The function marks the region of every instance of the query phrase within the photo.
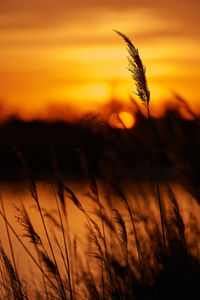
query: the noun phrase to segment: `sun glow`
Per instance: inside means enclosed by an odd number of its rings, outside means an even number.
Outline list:
[[[131,128],[133,127],[135,123],[135,119],[131,113],[123,111],[124,112],[120,112],[119,114],[119,118],[127,129]]]
[[[131,128],[134,126],[136,121],[133,115],[129,112],[125,111],[122,111],[118,113],[114,113],[110,116],[109,121],[110,126],[114,128],[126,129],[130,129]]]

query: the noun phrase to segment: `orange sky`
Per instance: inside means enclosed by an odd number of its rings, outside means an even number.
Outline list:
[[[23,118],[39,117],[37,116],[47,117],[52,114],[59,113],[67,116],[74,108],[77,112],[87,112],[91,110],[96,110],[114,97],[128,103],[130,92],[134,90],[134,85],[127,70],[126,49],[124,42],[111,29],[116,29],[128,35],[139,49],[140,54],[147,69],[147,75],[151,92],[151,106],[153,111],[158,111],[164,100],[170,97],[172,89],[176,91],[187,99],[193,108],[199,108],[200,59],[199,55],[200,45],[200,20],[199,16],[200,6],[200,0],[123,0],[76,0],[72,1],[62,0],[0,0],[0,101],[2,114],[19,113]]]

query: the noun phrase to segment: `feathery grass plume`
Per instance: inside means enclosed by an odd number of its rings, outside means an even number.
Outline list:
[[[105,265],[107,272],[108,276],[108,280],[110,280],[110,278],[108,270],[109,267],[107,263],[107,259],[104,256],[104,254],[98,239],[95,233],[92,228],[89,231],[89,236],[90,240],[94,243],[97,249],[97,252],[93,252],[88,254],[94,258],[99,261],[101,270],[101,276],[102,294],[102,299],[104,300],[105,298],[105,289],[104,272],[104,268],[103,266]],[[87,284],[86,285],[88,288]]]
[[[48,257],[47,252],[41,239],[39,235],[35,231],[27,211],[22,202],[21,204],[21,208],[15,207],[18,213],[18,214],[16,217],[17,220],[19,224],[23,227],[24,231],[23,237],[25,237],[29,239],[29,240],[35,247],[36,252],[38,256],[38,261],[42,270],[43,270],[42,262],[39,249],[41,246],[44,252],[45,252]],[[49,299],[46,280],[44,275],[43,272],[41,273],[44,289],[45,295],[47,300]]]
[[[14,269],[10,260],[7,256],[3,248],[1,242],[0,244],[0,254],[2,258],[2,260],[4,264],[4,266],[7,272],[8,278],[9,276],[10,283],[12,290],[13,295],[13,299],[20,300],[28,299],[28,297],[23,294],[22,289],[22,285],[18,278],[18,277]]]
[[[92,171],[85,156],[83,152],[79,149],[77,152],[80,158],[83,169],[85,171],[86,177],[89,183],[89,187],[92,194],[91,197],[92,195],[91,199],[95,199],[93,200],[98,204],[100,216],[102,231],[103,235],[103,241],[104,245],[106,262],[106,266],[110,282],[110,287],[112,295],[114,296],[113,294],[112,279],[112,275],[110,271],[110,265],[106,237],[104,222],[103,215],[103,207],[100,200],[98,187],[95,176]]]
[[[35,245],[41,245],[42,243],[40,236],[36,233],[32,224],[29,216],[22,202],[21,204],[21,208],[15,206],[15,208],[17,212],[16,218],[18,222],[23,228],[24,230],[23,237],[25,237],[29,239],[29,241]]]
[[[149,112],[150,92],[148,86],[148,84],[146,78],[146,69],[144,66],[140,57],[138,49],[134,46],[130,39],[124,34],[116,30],[114,30],[115,32],[123,38],[126,43],[128,48],[127,48],[129,55],[128,59],[129,65],[128,70],[132,73],[132,77],[136,84],[136,90],[137,90],[136,94],[140,99],[147,109],[148,115],[149,117]]]
[[[93,225],[96,232],[98,234],[98,238],[102,241],[104,242],[104,237],[103,237],[100,229],[96,222],[89,216],[88,215],[89,219],[89,220],[92,224]]]
[[[103,239],[106,253],[107,251],[106,239],[105,232],[104,223],[102,210],[104,210],[100,201],[98,187],[95,176],[92,171],[86,158],[84,153],[79,149],[77,152],[79,156],[82,166],[89,184],[89,186],[91,193],[92,193],[91,198],[92,199],[98,204],[99,208],[99,213],[101,221],[103,235]],[[94,221],[92,220],[91,220],[92,222]]]
[[[5,221],[6,230],[9,243],[12,259],[13,264],[16,275],[18,278],[18,274],[16,264],[15,256],[12,242],[10,234],[9,228],[6,222]],[[2,211],[6,219],[6,213],[2,197],[1,198],[1,193],[0,196],[0,200]],[[20,289],[20,286],[19,287]]]
[[[58,267],[56,259],[51,241],[49,235],[46,225],[41,207],[39,200],[37,191],[36,184],[31,171],[27,162],[24,158],[22,153],[15,147],[14,148],[14,149],[18,157],[20,162],[22,165],[22,170],[25,176],[26,181],[28,189],[30,192],[32,197],[36,203],[38,211],[40,215],[43,226],[45,233],[49,246],[53,260],[55,267],[56,265],[57,271],[57,283],[61,293],[62,297],[62,299],[66,299],[66,296],[61,277]]]
[[[130,271],[129,264],[128,247],[128,239],[126,227],[125,223],[121,215],[117,209],[113,209],[114,217],[114,219],[116,223],[118,226],[119,233],[120,239],[120,246],[122,247],[122,251],[124,252],[126,264],[127,272],[127,295],[131,294],[130,293]]]
[[[49,256],[48,256],[42,251],[40,251],[40,255],[46,267],[48,273],[57,281],[57,273],[58,271],[57,266],[54,262],[54,261],[49,258]],[[66,294],[66,290],[64,295],[62,290],[58,291],[60,292],[59,299],[67,299]],[[64,286],[64,282],[62,279],[62,283]]]
[[[41,268],[42,268],[39,250],[38,247],[38,246],[42,246],[44,250],[44,247],[42,241],[40,237],[35,231],[27,211],[22,202],[21,204],[21,208],[18,208],[16,205],[15,208],[17,212],[16,218],[18,222],[22,227],[24,231],[23,236],[24,237],[28,238],[31,243],[35,246],[35,249],[38,255],[38,259],[41,266]],[[44,275],[42,274],[41,273],[42,277],[46,299],[48,299],[48,295],[47,288]]]
[[[105,245],[105,241],[103,236],[98,225],[96,223],[84,209],[82,205],[76,196],[70,188],[65,185],[64,187],[65,191],[76,207],[85,215],[88,225],[90,236],[90,238],[94,243],[97,247],[99,251],[100,255],[98,254],[95,255],[96,259],[98,257],[102,262],[103,260],[105,264],[108,271],[108,267],[107,260],[104,259],[103,251],[102,251],[98,238],[99,238],[101,242],[102,240]],[[94,229],[93,229],[92,224],[94,227]],[[96,231],[96,233],[94,232]],[[95,234],[97,233],[97,235]],[[98,237],[96,236],[98,235]],[[94,255],[93,256],[94,258]],[[95,229],[95,231],[94,230]]]
[[[64,187],[65,191],[70,199],[71,199],[74,204],[85,216],[88,222],[89,229],[93,231],[92,226],[91,228],[91,223],[92,223],[98,234],[101,239],[103,239],[101,232],[98,226],[95,222],[89,215],[85,210],[80,202],[76,196],[70,188],[65,185]]]
[[[1,279],[0,284],[1,286],[0,291],[2,295],[2,299],[7,299],[5,298],[10,299],[10,290],[6,283],[7,283],[6,276],[4,269],[4,266],[2,266],[2,262],[4,264],[2,260],[2,258],[0,255],[0,273]]]
[[[57,287],[50,279],[45,273],[38,262],[34,257],[27,247],[20,238],[19,236],[9,222],[2,212],[0,210],[0,215],[7,224],[9,228],[14,235],[15,237],[21,245],[33,262],[44,276],[51,285],[56,292],[57,293],[59,293],[59,289]]]
[[[77,205],[77,208],[85,214],[85,210],[84,210],[82,205],[78,199],[75,195],[70,188],[65,185],[64,188],[64,189],[68,196],[72,201],[75,205],[76,207]]]
[[[64,187],[65,191],[70,199],[71,199],[74,204],[85,216],[87,220],[89,229],[93,234],[95,234],[93,229],[92,226],[93,225],[95,230],[97,233],[99,238],[103,241],[104,241],[104,237],[102,235],[101,231],[99,227],[96,223],[85,210],[80,202],[76,196],[70,188],[65,185]]]
[[[118,225],[121,241],[125,247],[126,248],[127,248],[127,244],[128,240],[127,237],[127,233],[125,223],[121,215],[117,209],[113,209],[114,217],[114,219],[117,225]]]
[[[94,243],[94,246],[95,244],[97,248],[99,253],[103,260],[105,259],[103,259],[104,257],[103,251],[102,249],[97,236],[93,230],[91,229],[93,228],[89,228],[89,236],[90,240]]]
[[[143,281],[144,279],[143,264],[141,251],[140,247],[140,243],[137,232],[135,224],[135,221],[133,217],[133,212],[125,195],[121,188],[117,184],[113,183],[111,183],[111,185],[113,189],[120,198],[121,200],[128,212],[131,220],[131,223],[132,225],[135,238],[137,250],[138,255],[138,259],[141,273],[141,277]]]
[[[85,210],[80,202],[76,196],[70,188],[65,185],[64,188],[64,189],[67,194],[69,198],[70,199],[71,199],[74,204],[85,216],[87,220],[89,228],[93,231],[92,227],[91,226],[91,222],[98,233],[99,236],[102,240],[103,238],[101,232],[98,226]]]
[[[18,147],[13,147],[14,150],[22,166],[21,170],[24,175],[26,181],[26,185],[29,192],[30,190],[31,195],[36,202],[37,204],[38,202],[38,197],[37,193],[36,184],[32,173],[28,164],[23,155],[17,148]]]
[[[175,196],[169,184],[168,186],[168,196],[170,201],[171,209],[171,219],[172,223],[176,226],[177,229],[181,240],[184,244],[185,246],[185,226],[181,215],[179,210],[179,206]]]

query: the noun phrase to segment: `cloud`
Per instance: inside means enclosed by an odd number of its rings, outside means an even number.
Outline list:
[[[71,22],[86,22],[90,20],[94,21],[97,15],[101,15],[102,19],[104,18],[104,12],[107,11],[111,15],[118,11],[122,14],[127,11],[133,10],[146,10],[156,18],[163,18],[167,20],[175,20],[181,23],[183,27],[187,31],[195,31],[198,27],[195,25],[199,24],[199,14],[200,4],[199,0],[176,0],[178,1],[170,0],[162,0],[164,1],[156,0],[123,0],[125,1],[117,0],[76,0],[72,1],[60,0],[17,0],[6,0],[1,3],[0,16],[0,28],[5,29],[25,29],[38,28],[53,27],[62,24],[68,24]],[[132,21],[134,25],[134,19]]]

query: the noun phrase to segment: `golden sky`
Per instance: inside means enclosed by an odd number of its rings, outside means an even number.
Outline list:
[[[116,98],[128,103],[130,94],[134,89],[134,85],[127,70],[126,47],[122,39],[112,31],[116,29],[128,35],[139,50],[144,63],[147,69],[147,76],[151,93],[151,104],[152,110],[159,110],[164,100],[170,98],[173,90],[185,97],[194,109],[199,108],[200,58],[199,54],[200,46],[200,20],[199,16],[200,6],[199,0],[107,0],[0,0],[0,97],[2,114],[18,113],[25,118],[36,117],[40,116],[44,118],[56,113],[67,115],[74,109],[78,112],[86,112],[97,109],[102,105],[106,104],[111,98]]]

